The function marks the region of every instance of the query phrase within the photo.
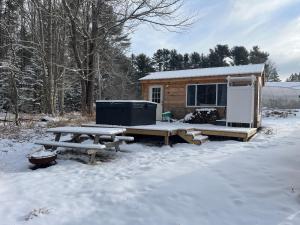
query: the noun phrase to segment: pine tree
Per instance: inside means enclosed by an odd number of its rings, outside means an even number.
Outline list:
[[[177,51],[174,49],[170,51],[170,56],[169,65],[169,69],[172,70],[170,71],[177,70],[179,66],[178,57]]]
[[[249,64],[249,53],[247,49],[243,46],[236,46],[232,48],[230,52],[233,60],[234,65],[245,65]]]
[[[249,57],[249,59],[250,63],[255,64],[266,63],[268,59],[269,55],[269,53],[261,51],[259,47],[258,46],[254,46],[250,52]]]
[[[163,71],[164,60],[163,59],[163,50],[161,49],[159,49],[154,53],[153,58],[154,63],[155,61],[156,66],[156,70],[159,71]]]
[[[202,68],[206,68],[210,67],[209,57],[203,54],[201,54],[200,59],[200,67]]]
[[[267,61],[267,64],[266,62],[265,68],[266,80],[270,82],[279,82],[281,81],[278,74],[275,63],[271,62],[272,61]]]
[[[153,56],[153,61],[155,62],[157,70],[160,71],[165,71],[170,70],[170,51],[167,49],[160,49],[155,52]]]
[[[199,53],[195,52],[193,52],[192,54],[191,52],[190,58],[190,62],[191,68],[199,68],[200,66],[200,57]]]
[[[134,68],[135,68],[137,72],[137,77],[135,78],[140,79],[142,77],[143,77],[149,73],[154,71],[153,64],[153,63],[149,57],[144,54],[140,54],[136,56],[132,56]]]
[[[286,81],[289,82],[300,82],[300,73],[296,74],[298,73],[294,73],[292,74],[288,77]]]
[[[228,57],[230,57],[230,51],[228,45],[217,45],[214,49],[210,49],[209,57],[210,67],[216,67],[229,66],[225,59]]]
[[[182,70],[184,66],[184,58],[182,54],[178,54],[177,57],[177,70]]]
[[[183,57],[183,69],[190,69],[190,58],[188,53],[185,53]]]

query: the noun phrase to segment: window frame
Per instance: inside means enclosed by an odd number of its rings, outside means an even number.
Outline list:
[[[186,84],[186,106],[187,108],[204,107],[219,107],[223,108],[228,106],[222,106],[218,105],[218,85],[222,85],[223,84],[227,85],[226,81],[221,83],[196,83]],[[216,104],[212,104],[204,105],[206,104],[198,105],[197,104],[197,94],[198,90],[197,85],[215,85],[216,87],[216,97],[215,95],[216,100]],[[195,86],[195,105],[188,105],[188,86]]]

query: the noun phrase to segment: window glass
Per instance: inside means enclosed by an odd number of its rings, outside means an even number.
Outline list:
[[[187,88],[187,105],[190,106],[195,106],[195,102],[196,86],[194,85],[189,85]]]
[[[218,106],[226,106],[227,104],[227,84],[218,84]]]
[[[161,88],[157,87],[159,88],[152,88],[152,102],[159,103],[161,102]]]
[[[197,85],[197,105],[216,105],[216,85]]]

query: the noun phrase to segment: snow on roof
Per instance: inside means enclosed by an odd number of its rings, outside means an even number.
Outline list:
[[[296,89],[300,89],[300,82],[266,82],[266,83],[265,87],[269,87],[284,88]]]
[[[241,74],[245,74],[262,73],[264,69],[264,64],[251,64],[247,65],[223,67],[206,68],[194,69],[182,70],[172,71],[154,72],[140,79],[141,80],[152,80],[165,79],[186,78],[198,77],[213,76],[232,75]]]

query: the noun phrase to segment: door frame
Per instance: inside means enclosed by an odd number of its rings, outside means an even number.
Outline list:
[[[160,98],[160,103],[156,103],[156,104],[160,104],[162,109],[161,108],[162,112],[160,113],[163,113],[164,109],[164,86],[162,85],[150,85],[148,89],[148,100],[152,102],[152,92],[153,88],[159,88],[161,89]],[[158,117],[157,119],[159,119]]]

